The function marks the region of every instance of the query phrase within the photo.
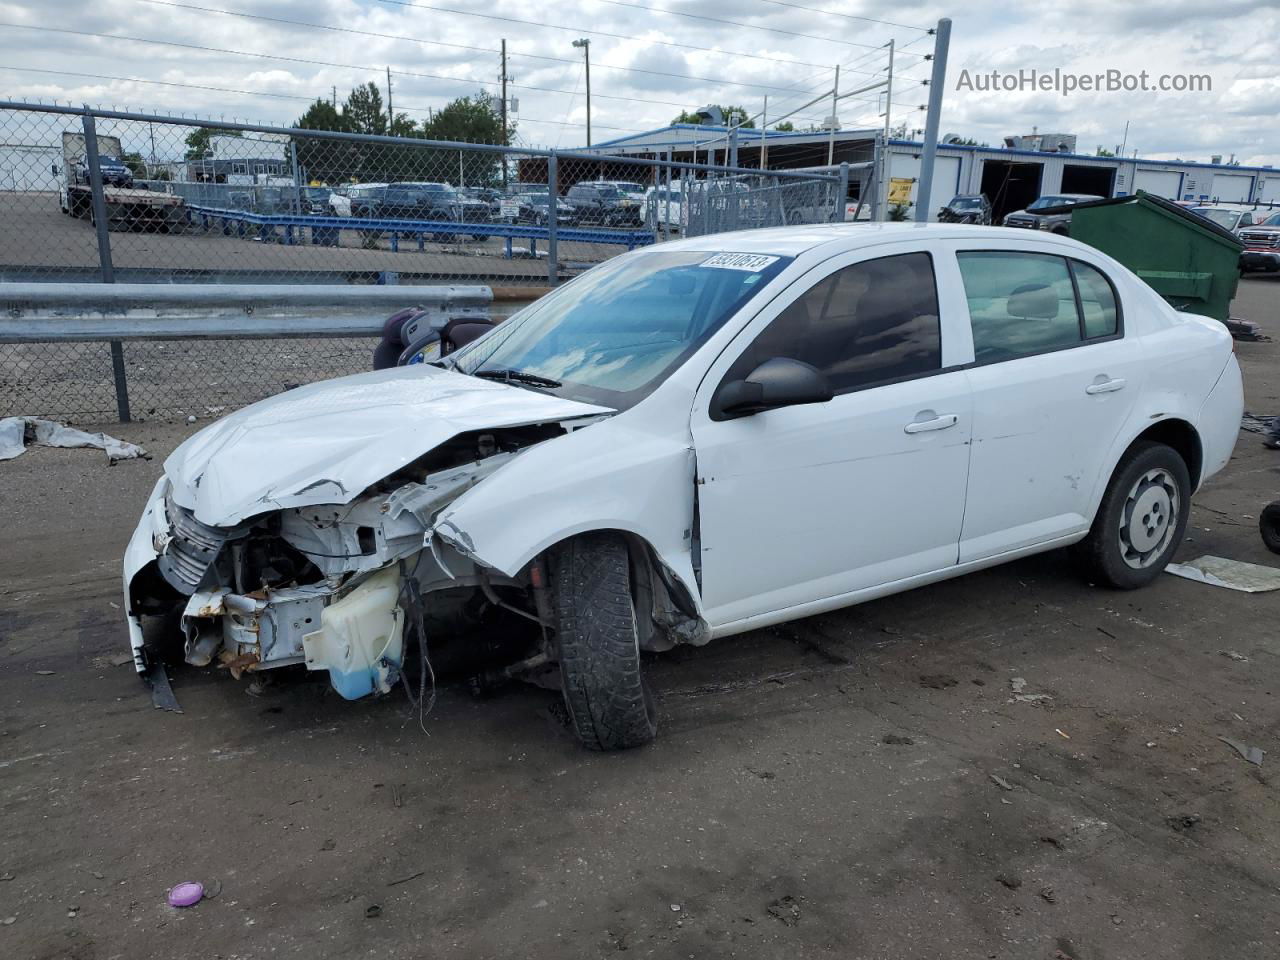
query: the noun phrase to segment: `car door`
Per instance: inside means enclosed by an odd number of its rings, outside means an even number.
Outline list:
[[[697,467],[698,534],[704,614],[717,630],[754,618],[787,619],[782,611],[954,566],[963,514],[971,415],[967,377],[949,355],[950,328],[965,321],[957,308],[958,279],[939,291],[931,254],[916,244],[889,245],[840,256],[810,271],[758,315],[710,368],[699,389],[691,420]],[[717,392],[776,356],[812,363],[828,378],[835,395],[828,402],[786,407],[730,419],[715,415]]]
[[[955,248],[973,336],[974,363],[969,373],[973,394],[973,439],[968,497],[960,549],[962,564],[1068,537],[1088,529],[1097,489],[1109,479],[1108,451],[1131,412],[1144,377],[1140,343],[1124,334],[1122,305],[1116,287],[1100,265],[1061,255],[1050,246],[1000,250],[989,244],[965,244]]]

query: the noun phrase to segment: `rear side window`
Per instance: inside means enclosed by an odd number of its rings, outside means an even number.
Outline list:
[[[1080,261],[1072,260],[1070,264],[1076,280],[1082,314],[1085,340],[1116,335],[1119,330],[1119,314],[1115,292],[1109,280],[1097,269]]]
[[[779,356],[807,362],[824,373],[836,393],[846,393],[875,384],[934,372],[942,368],[938,303],[932,261],[927,253],[911,253],[852,264],[821,280],[784,310],[735,362],[725,381],[744,378],[763,362]]]

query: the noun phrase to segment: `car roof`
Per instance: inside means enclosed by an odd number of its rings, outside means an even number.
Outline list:
[[[883,222],[819,224],[766,228],[715,234],[667,242],[646,249],[650,251],[671,251],[739,252],[794,257],[827,244],[839,250],[854,250],[889,242],[915,239],[921,242],[946,239],[994,241],[1007,241],[1016,249],[1029,241],[1057,243],[1076,249],[1088,249],[1077,241],[1038,231],[1031,237],[1022,229],[963,224]]]

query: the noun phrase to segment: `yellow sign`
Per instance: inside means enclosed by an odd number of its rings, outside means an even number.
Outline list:
[[[915,178],[899,178],[895,177],[890,180],[887,203],[895,205],[904,205],[910,203],[911,188],[915,182]]]

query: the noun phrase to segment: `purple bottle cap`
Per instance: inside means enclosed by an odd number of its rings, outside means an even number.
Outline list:
[[[167,899],[170,906],[179,908],[192,906],[196,904],[202,899],[204,891],[202,884],[195,882],[185,882],[177,885],[169,891]]]

